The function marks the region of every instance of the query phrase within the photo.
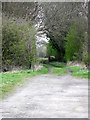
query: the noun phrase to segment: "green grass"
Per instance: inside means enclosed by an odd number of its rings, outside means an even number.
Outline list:
[[[66,64],[64,63],[54,62],[50,62],[50,64],[45,64],[43,65],[47,68],[52,68],[53,70],[53,72],[51,73],[59,75],[67,73],[67,69],[71,71],[72,71],[72,76],[84,78],[90,78],[90,71],[86,70],[84,70],[79,66],[66,66]]]
[[[66,66],[66,64],[65,63],[57,62],[50,62],[50,65],[57,67],[58,67],[62,68]]]
[[[15,86],[17,86],[23,84],[25,82],[25,78],[31,77],[42,74],[47,74],[48,72],[47,68],[43,68],[40,70],[38,70],[34,72],[30,70],[24,70],[16,72],[4,73],[0,74],[0,77],[3,79],[0,79],[0,89],[2,94],[2,98],[6,97],[4,96],[9,94],[8,93],[12,92],[14,90]]]
[[[53,74],[55,74],[59,75],[67,73],[65,68],[54,68],[53,70]]]
[[[67,66],[67,68],[73,72],[77,72],[77,71],[81,70],[80,66]]]
[[[89,73],[90,75],[90,71],[81,69],[81,67],[79,66],[68,66],[67,68],[72,71],[72,76],[80,77],[85,78],[90,78]]]
[[[50,69],[52,69],[52,73],[50,74],[62,75],[60,74],[65,74],[67,73],[67,69],[71,71],[72,71],[72,76],[80,77],[85,78],[90,78],[90,76],[87,75],[90,74],[90,70],[88,73],[88,70],[84,70],[79,67],[81,66],[67,66],[63,63],[56,62],[52,62],[49,64],[44,64],[44,67],[46,67],[41,69],[41,70],[34,71],[34,72],[30,70],[24,70],[16,72],[9,72],[0,74],[0,78],[3,78],[1,79],[0,80],[0,89],[1,93],[0,93],[2,97],[3,98],[10,93],[13,92],[14,88],[17,86],[23,85],[27,79],[24,78],[26,78],[35,76],[43,74],[47,74],[48,73]]]
[[[49,64],[43,64],[44,67],[48,68],[52,68],[54,67]]]
[[[65,70],[66,65],[63,63],[55,62],[51,62],[48,64],[44,64],[44,67],[49,68],[47,69],[51,68],[53,72],[52,73],[52,74],[56,74],[59,75],[67,73],[66,68]]]
[[[90,71],[84,70],[79,70],[81,71],[73,72],[72,75],[75,76],[85,78],[90,78],[90,76],[87,74],[90,74]]]

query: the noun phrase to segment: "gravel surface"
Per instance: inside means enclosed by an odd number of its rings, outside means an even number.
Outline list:
[[[3,110],[2,111],[3,118],[44,118],[88,118],[88,81],[87,79],[75,78],[68,74],[66,75],[59,76],[55,76],[50,74],[45,74],[47,75],[43,75],[31,78],[28,80],[28,84],[25,84],[24,87],[21,88],[16,90],[13,94],[6,99],[2,101]]]

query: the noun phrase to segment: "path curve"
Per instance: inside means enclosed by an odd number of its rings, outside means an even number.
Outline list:
[[[3,101],[2,106],[3,104],[3,118],[26,118],[88,118],[88,80],[86,79],[79,79],[75,78],[68,74],[66,75],[59,76],[55,76],[50,74],[45,74],[47,75],[41,75],[36,77],[30,78],[28,84],[25,85],[24,88],[19,89],[11,96],[4,100]]]

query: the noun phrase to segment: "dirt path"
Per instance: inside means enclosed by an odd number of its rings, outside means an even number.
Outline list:
[[[11,96],[3,101],[3,117],[8,118],[8,117],[19,118],[88,118],[88,80],[86,79],[77,79],[73,77],[70,75],[56,76],[48,74],[47,75],[43,75],[30,79],[28,84],[24,86],[24,88],[18,90]]]

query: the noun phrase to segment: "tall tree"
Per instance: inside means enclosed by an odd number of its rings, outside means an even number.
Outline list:
[[[48,32],[47,31],[47,35],[50,39],[51,44],[52,42],[52,46],[53,46],[58,50],[60,58],[58,59],[63,59],[65,54],[65,46],[64,48],[66,41],[64,39],[70,28],[75,21],[79,21],[83,23],[82,24],[87,26],[87,7],[86,3],[82,2],[64,2],[60,3],[62,2],[57,3],[54,2],[50,3],[42,3],[42,7],[44,12],[44,16],[45,28]]]
[[[82,25],[83,24],[78,23],[74,23],[72,27],[70,29],[65,39],[66,41],[65,49],[66,53],[66,59],[70,61],[75,60],[82,61],[82,51],[83,53],[82,49],[83,43],[85,46],[84,42],[85,44],[85,31]]]

